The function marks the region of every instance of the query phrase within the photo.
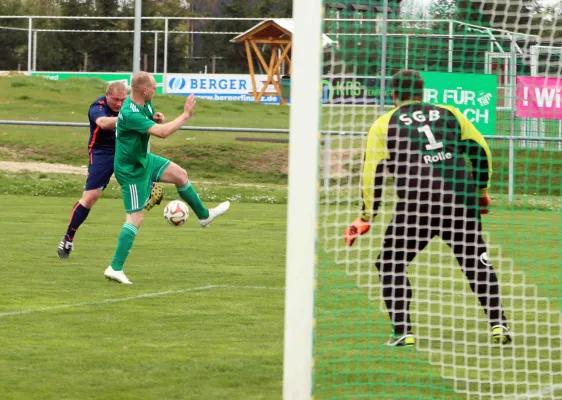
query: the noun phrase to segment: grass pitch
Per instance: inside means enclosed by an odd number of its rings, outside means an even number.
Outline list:
[[[317,333],[316,338],[317,398],[423,399],[553,399],[562,397],[562,351],[561,310],[562,286],[560,282],[562,250],[559,245],[562,216],[559,212],[517,211],[495,207],[483,220],[485,230],[488,234],[488,250],[499,278],[503,306],[515,339],[514,344],[504,348],[491,344],[490,329],[481,307],[447,246],[436,237],[407,269],[413,291],[411,310],[413,331],[417,338],[416,349],[389,348],[382,345],[392,331],[381,294],[377,270],[373,264],[393,209],[386,203],[370,232],[350,249],[344,247],[341,235],[349,216],[333,214],[334,205],[321,209],[323,222],[320,238],[320,247],[325,250],[319,258],[316,301]]]
[[[0,398],[9,399],[277,399],[281,391],[283,334],[285,206],[235,204],[224,219],[218,220],[207,230],[201,229],[193,218],[179,229],[165,224],[160,206],[147,214],[125,269],[133,285],[120,285],[104,280],[103,272],[111,260],[123,216],[121,201],[101,200],[76,236],[76,250],[68,260],[58,260],[56,247],[65,230],[72,199],[1,196],[0,223],[0,245],[3,249],[0,315]]]
[[[147,214],[126,266],[126,273],[135,284],[129,287],[104,280],[103,271],[111,259],[123,216],[120,199],[102,199],[78,233],[70,260],[58,260],[56,253],[74,198],[0,196],[0,245],[4,250],[1,271],[5,284],[0,287],[0,359],[0,394],[8,399],[279,399],[282,373],[285,236],[285,205],[238,203],[208,230],[201,230],[194,219],[177,229],[163,221],[161,205]],[[516,214],[496,209],[484,222],[492,236],[492,253],[507,301],[508,317],[519,335],[515,346],[505,351],[490,346],[486,322],[462,275],[437,240],[410,268],[414,289],[413,316],[419,341],[417,349],[388,349],[381,346],[390,329],[370,257],[369,242],[377,243],[384,224],[384,217],[349,255],[362,262],[340,263],[336,252],[321,252],[318,268],[315,398],[465,399],[462,390],[490,399],[502,393],[515,393],[515,378],[534,381],[538,387],[544,386],[544,374],[549,371],[556,384],[560,376],[559,302],[561,298],[559,233],[550,229],[562,222],[558,213],[522,211]],[[548,344],[537,354],[531,329],[549,334]],[[516,290],[523,280],[538,288],[526,296]],[[322,248],[332,249],[341,238],[337,233],[333,240],[320,239]],[[501,368],[504,362],[510,372],[494,378],[489,372]],[[506,235],[502,223],[510,215],[510,235]],[[539,229],[532,238],[526,234],[529,225]],[[549,254],[552,258],[540,260],[540,254]],[[497,262],[509,258],[516,263]]]
[[[59,260],[54,252],[66,228],[71,208],[81,192],[85,176],[46,173],[0,173],[0,244],[2,251],[0,298],[0,399],[277,399],[281,398],[285,256],[286,144],[236,142],[237,134],[182,132],[165,141],[153,141],[154,151],[185,165],[203,200],[211,205],[228,198],[234,203],[231,210],[208,230],[201,230],[194,219],[178,229],[164,223],[161,206],[148,213],[125,269],[134,286],[124,286],[105,281],[102,274],[111,259],[124,216],[117,183],[111,183],[76,237],[76,250],[68,261]],[[383,229],[391,211],[389,203],[385,214],[353,250],[344,249],[340,241],[344,226],[356,216],[357,194],[346,178],[330,180],[338,198],[323,197],[318,270],[315,387],[316,399],[465,399],[560,398],[560,300],[562,293],[560,251],[562,153],[545,150],[516,150],[515,204],[505,203],[508,155],[501,143],[492,150],[496,157],[492,213],[483,220],[490,235],[491,255],[499,273],[505,304],[516,335],[516,344],[506,352],[490,346],[488,327],[461,273],[438,241],[416,259],[410,270],[414,289],[413,313],[418,339],[417,349],[390,349],[380,346],[390,331],[373,264]],[[93,81],[46,81],[39,78],[0,78],[0,119],[30,119],[85,122],[88,104],[104,92],[105,84]],[[78,166],[86,164],[86,128],[49,128],[0,126],[0,160],[60,162]],[[287,128],[288,108],[245,104],[227,104],[200,101],[194,125]],[[355,172],[361,139],[340,138],[331,143],[340,154],[333,161]],[[154,99],[158,109],[170,116],[177,114],[183,99],[171,96]],[[343,113],[342,128],[366,129],[372,120],[364,109],[359,119]],[[176,198],[173,188],[166,188],[166,199]]]

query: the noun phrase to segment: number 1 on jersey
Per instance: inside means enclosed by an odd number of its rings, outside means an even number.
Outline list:
[[[425,146],[426,150],[437,150],[443,148],[443,143],[441,142],[437,142],[433,133],[429,125],[425,125],[422,127],[418,128],[418,131],[425,134],[429,142],[430,143]]]

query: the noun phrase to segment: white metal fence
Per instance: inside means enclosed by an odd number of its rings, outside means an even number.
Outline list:
[[[429,24],[441,24],[446,27],[446,33],[416,33],[402,33],[382,32],[378,29],[367,29],[371,25],[380,26],[382,19],[361,19],[325,18],[325,33],[335,40],[351,35],[371,37],[384,35],[404,41],[403,66],[407,69],[411,64],[411,60],[416,56],[409,43],[413,39],[423,37],[448,43],[447,63],[449,72],[452,71],[455,58],[453,42],[457,39],[472,39],[487,40],[489,52],[499,54],[510,53],[511,49],[503,44],[506,40],[510,40],[512,33],[495,29],[480,27],[452,20],[388,19],[388,24],[408,26]],[[228,73],[233,71],[221,71],[216,68],[216,60],[221,58],[221,54],[214,54],[198,45],[204,35],[214,35],[219,40],[227,42],[233,37],[241,33],[240,31],[213,31],[212,23],[220,21],[236,21],[245,23],[249,27],[265,20],[265,18],[169,17],[141,17],[142,22],[156,21],[161,22],[163,29],[151,30],[141,29],[142,35],[153,35],[154,47],[149,55],[151,59],[150,72],[179,72],[168,65],[168,45],[170,37],[177,35],[189,35],[191,44],[185,57],[192,59],[200,59],[208,61],[201,69],[187,72],[197,72]],[[37,61],[41,51],[41,43],[49,39],[48,33],[80,34],[95,33],[131,34],[131,50],[133,46],[133,27],[134,17],[84,17],[62,16],[0,16],[0,31],[18,31],[27,33],[27,65],[14,65],[9,69],[18,70],[25,70],[29,73],[37,70],[38,65]],[[117,30],[111,29],[62,29],[40,28],[43,20],[68,20],[83,21],[86,28],[90,21],[130,21],[130,29]],[[175,21],[188,22],[189,30],[171,30],[170,25]],[[347,32],[342,26],[359,23],[363,29]],[[19,21],[19,26],[4,26],[7,20]],[[521,54],[522,50],[515,44],[515,51]],[[159,56],[159,46],[163,46],[163,55]],[[157,70],[160,64],[164,65],[161,71]],[[463,32],[457,32],[462,26]]]

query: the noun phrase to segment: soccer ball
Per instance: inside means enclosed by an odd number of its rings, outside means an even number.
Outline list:
[[[188,220],[189,216],[189,210],[187,205],[181,201],[175,200],[170,202],[165,206],[164,211],[164,217],[166,221],[170,224],[174,226],[179,226],[184,224]]]

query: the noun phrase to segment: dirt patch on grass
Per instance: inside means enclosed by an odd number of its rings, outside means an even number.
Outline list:
[[[59,164],[36,162],[4,161],[0,161],[0,170],[12,172],[27,171],[34,172],[55,173],[87,175],[87,166],[80,167],[63,164]],[[248,160],[244,162],[244,168],[266,172],[278,171],[283,174],[288,174],[288,153],[282,152],[272,150],[264,153],[260,157],[253,160]],[[330,154],[330,178],[341,178],[349,175],[349,170],[354,161],[361,153],[359,150],[332,150]],[[4,153],[15,159],[21,158],[21,154],[9,149],[5,147],[0,147],[0,153]],[[321,168],[322,174],[324,169],[324,153],[321,153]]]
[[[288,168],[288,151],[270,150],[265,152],[257,157],[253,159],[244,161],[244,168],[251,170],[255,170],[263,172],[280,172],[286,175]]]
[[[62,164],[56,164],[36,162],[27,162],[5,161],[0,161],[0,170],[4,171],[13,172],[29,171],[32,172],[57,173],[87,175],[87,167],[79,167]]]
[[[7,161],[0,161],[0,171],[16,172],[25,171],[34,172],[53,173],[72,174],[87,175],[87,166],[75,166],[59,163],[52,163],[25,161],[16,161],[31,157],[40,154],[36,150],[29,148],[19,150],[15,150],[9,147],[4,146],[0,146],[0,155]]]
[[[329,176],[336,179],[345,177],[349,176],[350,169],[355,162],[358,162],[354,160],[361,154],[361,150],[331,150],[330,153],[329,167],[330,169]],[[325,161],[325,155],[323,151],[321,154],[321,170],[323,174],[325,166],[324,159]]]
[[[0,146],[0,154],[7,155],[8,157],[9,158],[16,159],[20,158],[20,154],[16,151],[4,146]]]
[[[49,149],[46,145],[39,149],[29,148],[30,147],[22,148],[16,148],[16,149],[5,146],[0,146],[0,154],[4,159],[11,160],[19,160],[32,159],[39,160],[43,159],[56,157],[58,155],[53,155],[49,154]]]
[[[258,158],[251,160],[244,161],[244,167],[253,170],[257,170],[263,172],[279,172],[283,174],[288,174],[288,153],[272,150],[264,153]],[[361,150],[331,150],[330,155],[330,177],[337,179],[349,176],[349,171],[353,163],[357,162],[356,158],[361,154]],[[324,162],[325,154],[321,152],[321,163],[320,167],[323,175],[325,165]]]
[[[350,169],[353,164],[357,162],[355,159],[361,154],[361,150],[330,150],[329,169],[329,174],[330,178],[338,179],[349,176]],[[325,153],[321,151],[320,158],[320,166],[321,174],[324,174],[325,164]],[[281,169],[281,173],[288,174],[288,162],[285,162]]]

